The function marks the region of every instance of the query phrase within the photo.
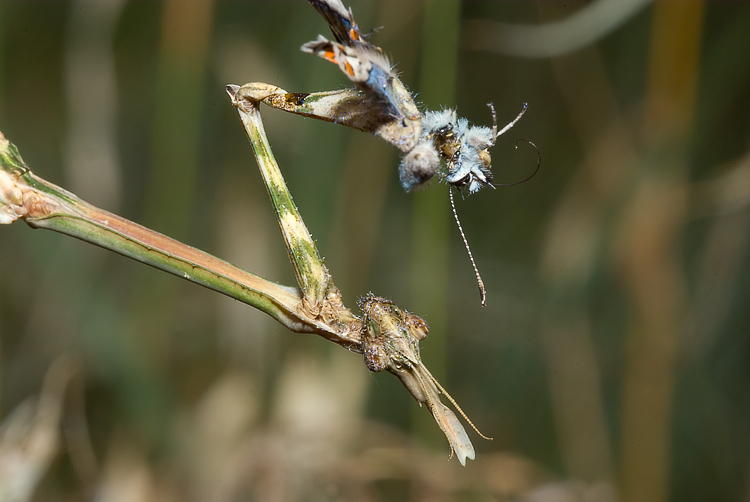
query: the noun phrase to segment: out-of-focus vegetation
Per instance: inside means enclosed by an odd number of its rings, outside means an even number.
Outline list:
[[[524,179],[535,165],[536,153],[516,138],[532,139],[543,153],[542,171],[524,186],[483,190],[456,205],[488,290],[488,307],[481,309],[470,265],[450,215],[445,185],[406,195],[398,185],[396,149],[371,136],[269,109],[262,110],[271,143],[294,197],[348,305],[370,290],[424,317],[433,329],[422,344],[424,361],[493,443],[473,437],[479,457],[465,468],[447,460],[448,446],[430,418],[390,375],[369,375],[360,357],[315,337],[291,334],[259,312],[183,281],[72,239],[16,223],[0,230],[0,493],[9,500],[407,500],[661,501],[746,500],[750,497],[750,347],[748,305],[750,298],[750,3],[667,1],[643,6],[573,52],[557,55],[570,39],[597,32],[601,17],[578,24],[554,24],[605,2],[351,1],[359,25],[388,52],[407,86],[432,108],[458,106],[459,114],[485,126],[492,121],[486,103],[492,100],[503,125],[528,101],[528,113],[492,150],[496,182]],[[35,172],[95,204],[282,283],[295,283],[248,141],[224,91],[225,84],[264,81],[298,92],[336,89],[349,83],[335,67],[298,51],[300,44],[328,32],[324,22],[304,0],[108,0],[36,1],[8,0],[0,4],[0,128]],[[522,57],[529,33],[551,56]]]

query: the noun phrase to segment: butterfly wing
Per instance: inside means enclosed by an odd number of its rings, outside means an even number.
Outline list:
[[[353,42],[362,39],[363,37],[353,17],[351,9],[347,9],[340,0],[309,0],[310,4],[321,14],[328,24],[337,41],[341,44],[351,46]]]
[[[416,119],[409,110],[413,100],[408,96],[409,103],[404,103],[404,97],[394,89],[394,81],[398,79],[393,71],[390,63],[380,48],[370,43],[360,30],[353,18],[351,9],[346,9],[341,0],[309,0],[311,5],[321,14],[328,24],[337,42],[330,41],[321,36],[315,41],[304,44],[301,48],[303,52],[311,53],[338,65],[351,81],[363,89],[376,95],[394,118],[401,119],[407,118]]]

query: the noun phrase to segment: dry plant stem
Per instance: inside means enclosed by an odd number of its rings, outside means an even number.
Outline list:
[[[299,308],[303,295],[295,288],[276,284],[240,269],[220,259],[82,201],[71,193],[38,177],[28,170],[14,145],[5,139],[0,132],[0,184],[6,193],[14,193],[13,197],[8,197],[18,217],[23,218],[30,227],[48,229],[72,236],[147,264],[226,295],[264,311],[292,331],[318,334],[348,348],[359,348],[358,337],[351,338],[341,335],[324,323],[303,313]]]

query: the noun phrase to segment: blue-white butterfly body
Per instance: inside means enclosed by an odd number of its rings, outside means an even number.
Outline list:
[[[377,95],[395,118],[402,119],[411,116],[394,89],[393,80],[397,78],[390,63],[380,48],[370,43],[367,36],[362,34],[353,18],[352,9],[346,9],[340,0],[308,0],[327,22],[336,40],[333,42],[319,35],[317,40],[304,44],[300,49],[337,64],[350,80],[362,88]]]
[[[469,125],[466,119],[458,118],[454,110],[444,110],[437,112],[414,113],[415,108],[412,97],[405,92],[398,93],[395,86],[404,89],[388,60],[380,48],[370,43],[367,36],[362,34],[353,17],[351,9],[347,9],[340,0],[308,0],[327,22],[336,40],[331,41],[320,35],[317,40],[303,45],[302,50],[337,64],[350,80],[366,91],[374,95],[393,120],[402,121],[404,134],[412,135],[404,141],[391,141],[405,152],[399,167],[399,176],[403,189],[410,191],[423,185],[436,175],[449,184],[458,188],[466,188],[469,194],[473,194],[485,185],[492,186],[491,158],[488,149],[494,145],[497,137],[515,124],[525,112],[525,105],[518,117],[498,133],[493,108],[493,128]],[[404,144],[412,146],[403,149]]]
[[[489,149],[495,144],[496,138],[515,124],[525,112],[526,104],[514,120],[498,132],[494,108],[490,103],[493,119],[493,127],[470,126],[466,119],[458,118],[454,109],[420,113],[414,104],[413,98],[400,81],[380,48],[370,43],[367,36],[362,34],[353,18],[352,11],[344,6],[341,0],[308,0],[327,22],[336,40],[331,41],[320,35],[317,40],[303,45],[302,50],[337,64],[346,76],[372,98],[365,112],[375,118],[376,124],[358,128],[372,132],[395,145],[404,153],[399,168],[399,176],[402,187],[408,192],[423,185],[437,175],[441,181],[459,189],[466,188],[469,194],[475,193],[483,186],[494,186]],[[453,194],[449,192],[455,218],[473,265],[479,287],[482,304],[485,305],[485,289],[462,229],[453,202]],[[325,120],[337,121],[332,116],[324,116]]]

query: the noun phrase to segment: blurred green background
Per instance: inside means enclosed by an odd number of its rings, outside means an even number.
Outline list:
[[[488,291],[488,307],[480,306],[473,273],[452,217],[444,184],[406,195],[397,183],[397,149],[363,133],[263,108],[268,136],[300,210],[350,308],[367,291],[390,298],[430,323],[430,336],[422,344],[422,359],[482,431],[496,439],[488,443],[470,432],[478,457],[465,468],[448,459],[448,445],[426,411],[389,374],[369,374],[360,357],[318,338],[288,333],[262,313],[179,279],[70,238],[16,224],[0,230],[0,496],[5,500],[218,500],[430,500],[627,501],[750,500],[750,286],[750,3],[723,1],[396,1],[351,0],[356,20],[387,53],[423,108],[452,107],[476,124],[492,124],[487,102],[493,102],[501,125],[510,121],[527,101],[529,111],[492,149],[495,180],[502,184],[524,179],[534,168],[537,153],[518,139],[532,140],[542,152],[542,169],[530,182],[457,199],[457,209]],[[336,89],[350,84],[336,67],[299,51],[299,45],[329,31],[321,17],[304,1],[196,0],[5,0],[0,2],[0,130],[14,143],[35,173],[98,205],[278,282],[295,282],[248,140],[223,88],[227,83],[268,82],[297,93]]]

